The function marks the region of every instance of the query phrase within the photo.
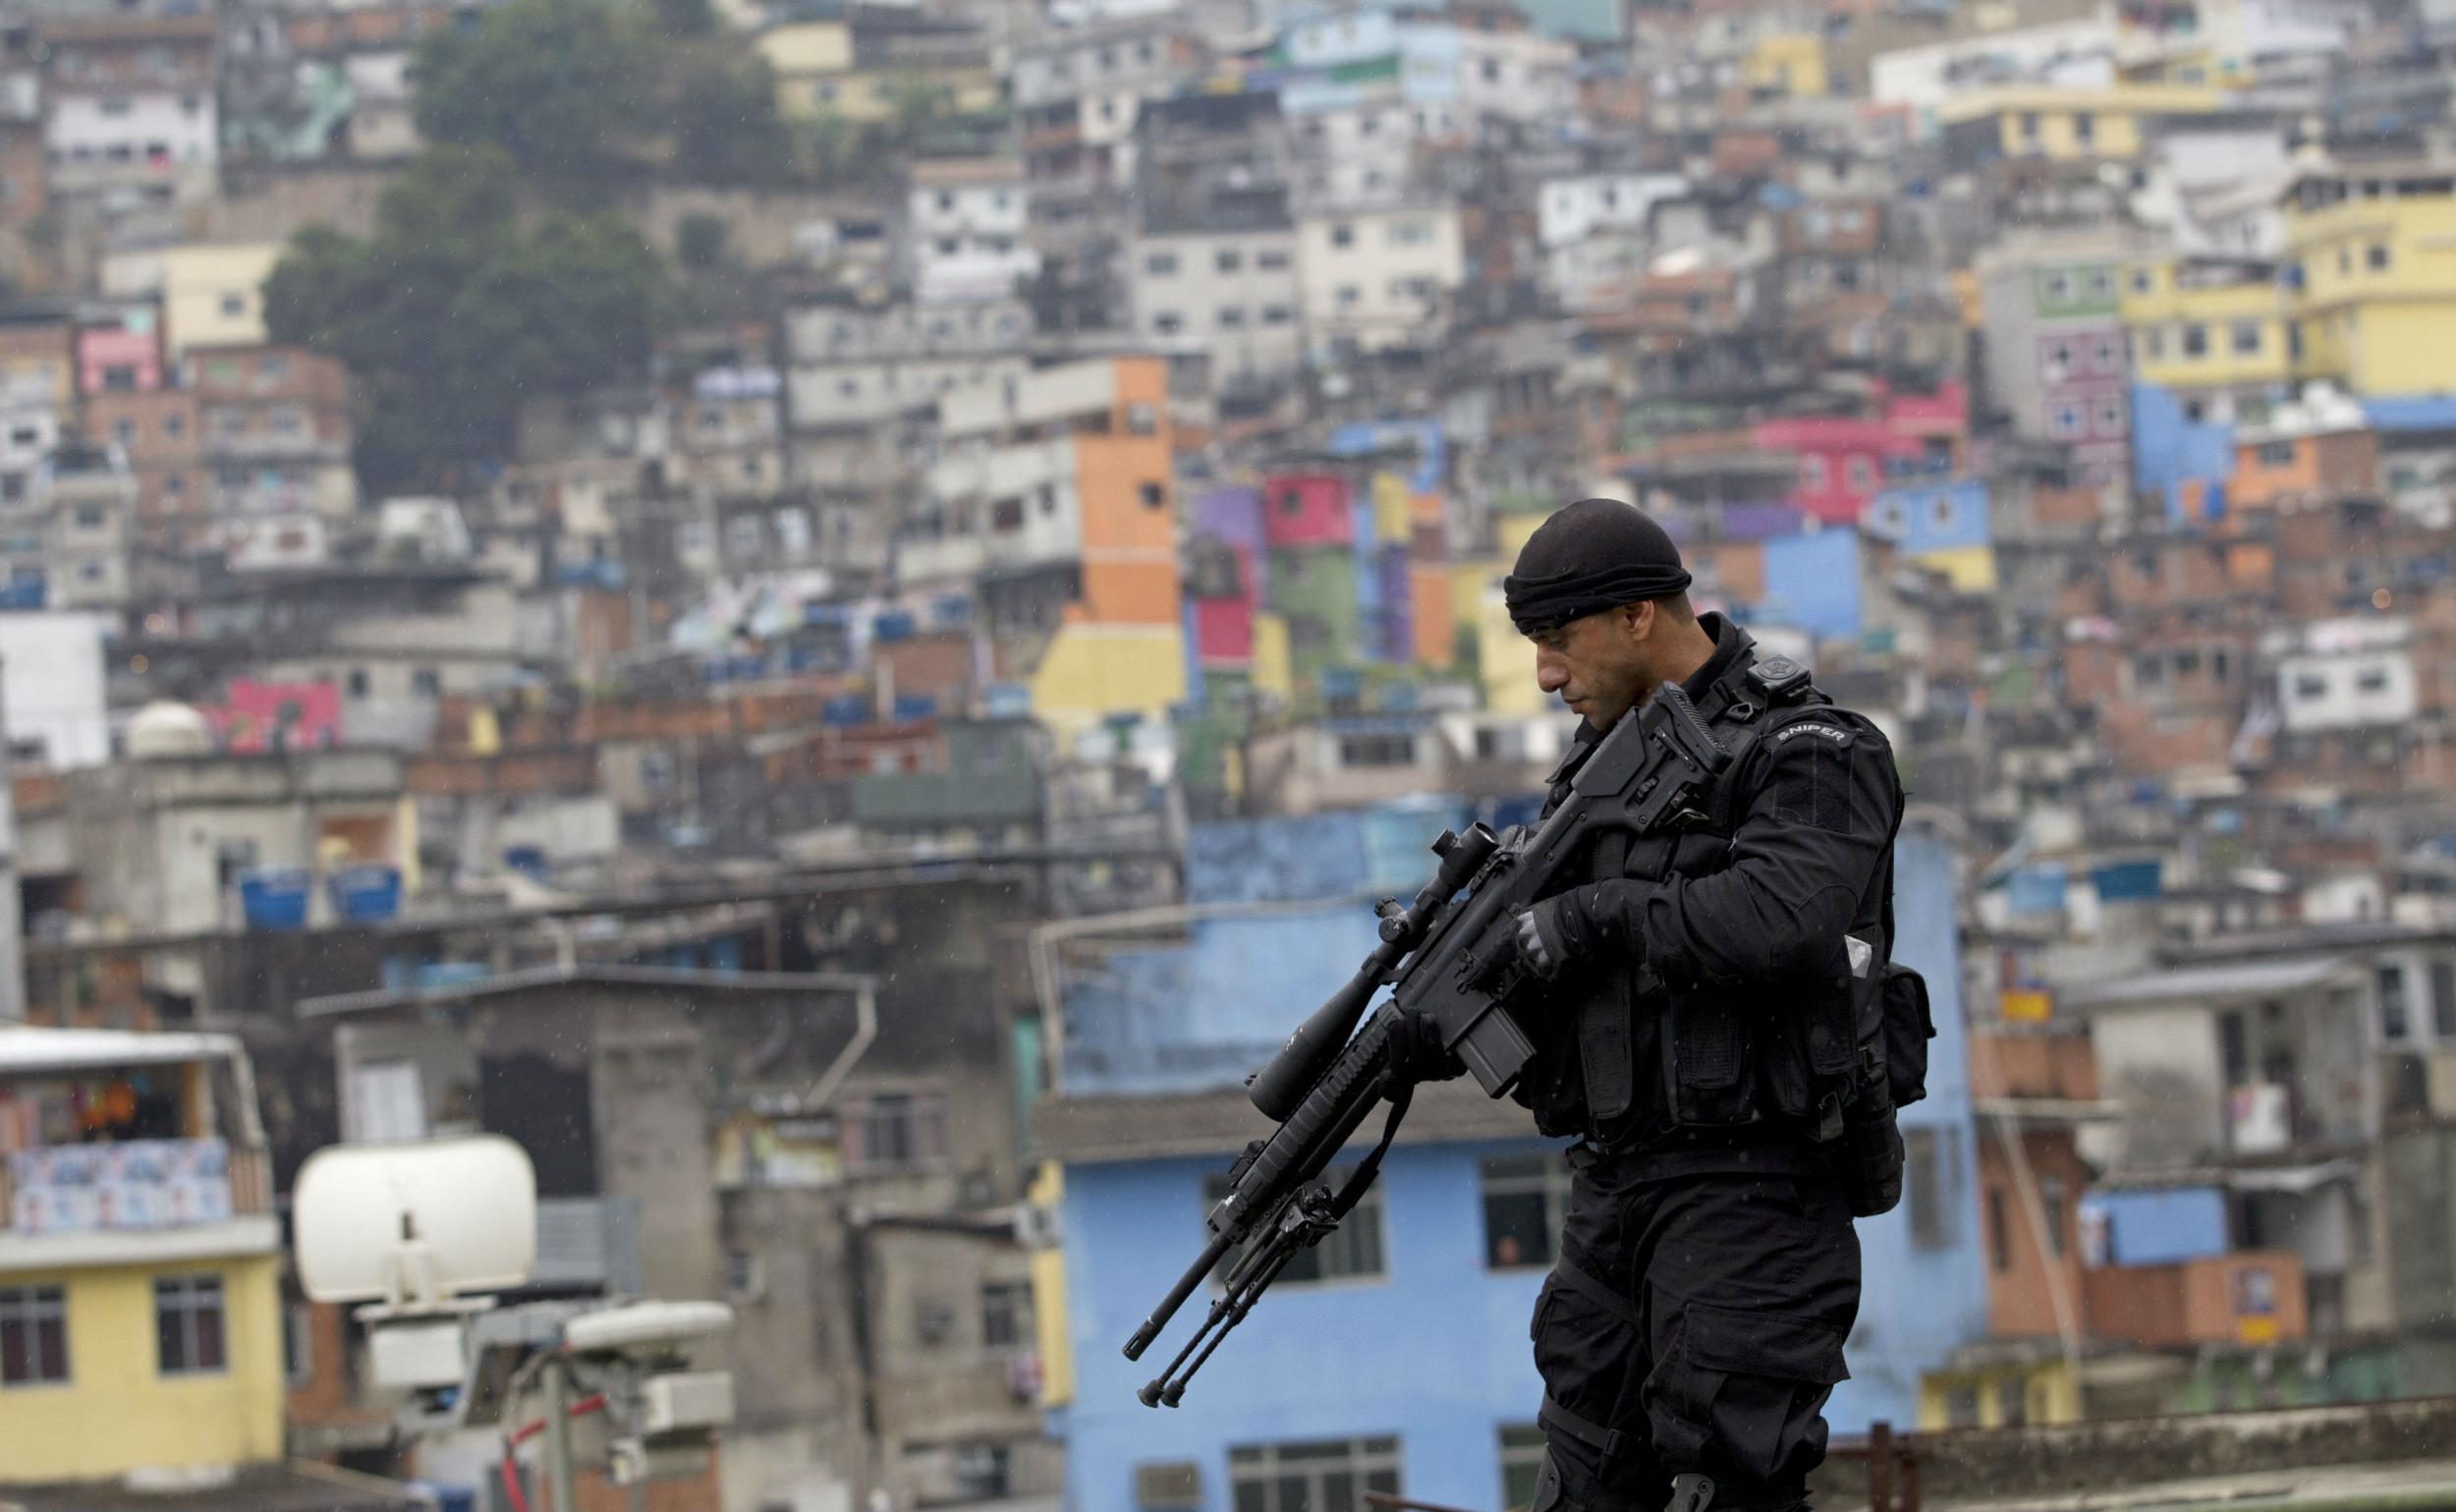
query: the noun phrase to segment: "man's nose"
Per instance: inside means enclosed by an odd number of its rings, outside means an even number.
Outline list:
[[[1536,660],[1536,676],[1539,689],[1546,694],[1556,693],[1566,686],[1569,676],[1565,663],[1553,657],[1539,653]]]

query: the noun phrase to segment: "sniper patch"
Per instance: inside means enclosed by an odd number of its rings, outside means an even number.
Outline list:
[[[1834,725],[1818,722],[1794,723],[1776,732],[1773,738],[1778,747],[1801,737],[1814,737],[1839,747],[1848,746],[1854,739],[1853,732]]]
[[[1820,737],[1775,763],[1773,774],[1775,814],[1779,819],[1837,834],[1859,833],[1857,781],[1860,754],[1848,732],[1829,725],[1812,724],[1790,726],[1777,734],[1777,742],[1796,736]]]

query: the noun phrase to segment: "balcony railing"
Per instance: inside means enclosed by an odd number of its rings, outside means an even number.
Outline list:
[[[0,1233],[23,1237],[84,1233],[162,1231],[217,1222],[273,1211],[268,1152],[259,1148],[233,1148],[221,1139],[133,1141],[49,1147],[15,1152],[0,1160]]]

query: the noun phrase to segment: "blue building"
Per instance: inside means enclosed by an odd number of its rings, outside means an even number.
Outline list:
[[[1252,823],[1198,838],[1190,848],[1190,889],[1222,911],[1194,923],[1182,944],[1122,947],[1067,980],[1060,1089],[1035,1121],[1040,1151],[1065,1165],[1061,1207],[1072,1397],[1051,1416],[1068,1448],[1067,1506],[1077,1512],[1198,1506],[1205,1512],[1361,1512],[1363,1489],[1401,1488],[1411,1497],[1464,1508],[1524,1505],[1541,1453],[1529,1328],[1568,1188],[1565,1165],[1512,1102],[1483,1099],[1471,1080],[1424,1088],[1373,1194],[1297,1275],[1283,1279],[1196,1379],[1178,1410],[1144,1409],[1134,1394],[1191,1330],[1209,1298],[1199,1292],[1143,1363],[1123,1360],[1121,1345],[1201,1246],[1203,1213],[1234,1151],[1268,1128],[1245,1101],[1242,1078],[1370,948],[1369,891],[1417,883],[1431,858],[1414,845],[1456,818],[1437,804],[1404,811]],[[1934,1046],[1931,1098],[1906,1115],[1919,1209],[1862,1225],[1868,1300],[1832,1414],[1837,1432],[1855,1432],[1876,1418],[1915,1421],[1919,1374],[1984,1330],[1973,1187],[1975,1159],[1957,993],[1949,858],[1940,843],[1911,835],[1899,850],[1899,955],[1929,973],[1943,1029]],[[1335,900],[1315,908],[1254,906],[1308,897]]]

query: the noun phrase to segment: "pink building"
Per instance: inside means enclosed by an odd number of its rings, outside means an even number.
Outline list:
[[[148,392],[162,387],[163,365],[158,334],[151,329],[140,331],[118,326],[84,328],[77,333],[77,360],[81,394],[88,397],[107,392]]]
[[[1926,452],[1919,441],[1897,434],[1881,420],[1813,417],[1760,421],[1753,434],[1759,451],[1796,454],[1798,469],[1788,502],[1814,518],[1828,524],[1856,524],[1869,500],[1884,486],[1887,465],[1920,460]]]
[[[1353,546],[1355,536],[1349,483],[1336,475],[1288,474],[1267,476],[1263,482],[1262,513],[1263,537],[1268,547]]]

